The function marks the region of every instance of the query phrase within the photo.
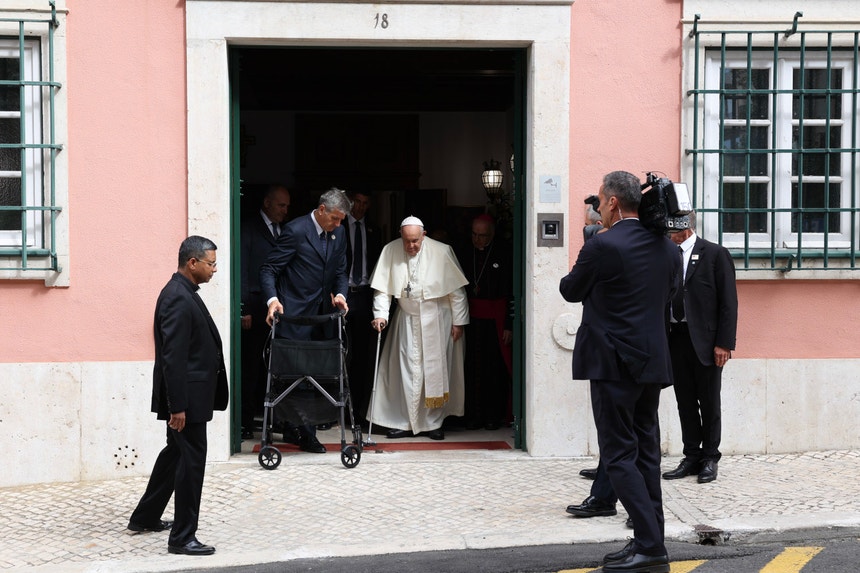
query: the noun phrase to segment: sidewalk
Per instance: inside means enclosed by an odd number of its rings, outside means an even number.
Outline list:
[[[377,453],[367,448],[357,468],[343,468],[339,453],[285,455],[280,467],[272,471],[261,469],[254,454],[239,454],[226,463],[208,465],[198,535],[202,542],[217,546],[216,554],[209,557],[174,556],[166,552],[167,533],[126,534],[127,520],[146,484],[146,477],[0,489],[0,571],[143,572],[253,564],[306,557],[343,556],[418,551],[614,541],[624,541],[630,535],[620,503],[618,516],[576,520],[564,512],[566,506],[586,498],[591,482],[577,476],[580,469],[594,466],[594,459],[535,458],[517,450],[464,450]],[[787,455],[725,456],[720,463],[718,481],[700,486],[694,478],[663,482],[667,539],[694,543],[707,536],[730,544],[824,528],[856,534],[860,523],[860,451],[832,451]],[[664,458],[663,471],[674,468],[679,458]]]

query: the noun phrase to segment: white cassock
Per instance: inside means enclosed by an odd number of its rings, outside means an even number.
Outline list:
[[[425,237],[418,254],[411,258],[405,253],[402,240],[397,238],[384,247],[371,278],[371,286],[374,290],[373,316],[388,320],[392,296],[398,302],[380,358],[375,391],[367,416],[373,423],[393,429],[410,430],[416,433],[439,429],[448,415],[462,416],[464,407],[464,336],[454,343],[451,333],[452,325],[462,326],[469,323],[468,303],[464,287],[468,283],[450,246]]]

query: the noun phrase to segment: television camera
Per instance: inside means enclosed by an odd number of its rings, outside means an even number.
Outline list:
[[[689,220],[687,216],[693,208],[686,183],[674,183],[666,177],[659,177],[655,172],[647,172],[646,177],[646,182],[641,185],[642,196],[638,211],[640,221],[648,229],[661,234],[673,231],[679,231],[689,228]],[[598,208],[599,200],[598,195],[590,195],[583,201],[592,207],[595,212]]]

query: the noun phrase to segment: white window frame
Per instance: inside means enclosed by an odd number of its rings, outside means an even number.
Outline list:
[[[771,217],[767,217],[768,232],[744,234],[723,232],[721,243],[728,248],[770,248],[772,237],[777,248],[798,248],[798,233],[791,231],[791,213],[778,211],[775,216],[775,228],[771,228]],[[779,152],[776,158],[776,173],[771,172],[771,162],[768,158],[768,174],[764,176],[749,176],[750,183],[764,183],[768,185],[767,208],[791,208],[791,185],[797,182],[797,176],[791,173],[793,155]],[[771,96],[768,96],[768,119],[751,121],[751,125],[768,127],[768,145],[772,140],[773,130],[776,129],[776,144],[778,149],[787,149],[792,147],[792,130],[800,122],[792,119],[792,94],[778,94],[778,116],[774,118]],[[703,201],[706,208],[718,208],[719,190],[719,154],[707,154],[703,160]],[[722,144],[719,140],[719,94],[706,94],[704,100],[704,147],[710,149],[720,149]],[[831,121],[831,126],[842,125],[841,141],[831,146],[845,148],[850,147],[851,123],[860,113],[860,109],[853,109],[850,95],[842,94],[842,117]],[[800,67],[800,55],[796,51],[780,51],[777,63],[779,89],[790,89],[794,70]],[[705,53],[705,89],[720,89],[721,52],[708,49]],[[830,176],[829,183],[842,186],[840,207],[851,207],[850,156],[845,155],[846,160],[841,162],[841,173]],[[826,243],[831,250],[851,247],[850,213],[841,213],[840,218],[840,232],[830,232]],[[853,81],[852,55],[833,50],[830,68],[842,70],[842,88],[851,86]],[[751,58],[752,69],[767,69],[769,73],[769,87],[773,89],[773,51],[762,51]],[[805,69],[821,69],[827,66],[826,54],[807,51],[804,55]],[[725,64],[726,68],[747,69],[747,52],[726,53]],[[825,243],[824,233],[802,232],[802,248],[822,248]],[[703,222],[709,239],[716,240],[719,213],[706,213]],[[824,182],[824,176],[805,175],[804,181],[810,183]],[[745,125],[746,120],[723,120],[724,126]],[[824,125],[826,121],[804,119],[804,126]],[[723,182],[743,182],[745,177],[723,177]],[[770,193],[774,184],[776,192]],[[770,204],[773,197],[775,205]]]
[[[21,171],[0,171],[0,178],[21,178],[23,171],[25,206],[40,207],[44,205],[44,179],[42,160],[42,150],[37,148],[27,148],[24,153],[24,163]],[[24,144],[39,144],[43,143],[42,120],[43,109],[41,88],[37,86],[27,86],[24,90],[24,99],[21,103],[21,111],[0,110],[0,118],[19,120],[23,113],[24,119]],[[24,45],[23,53],[24,63],[24,81],[41,81],[40,58],[40,42],[36,39],[26,39]],[[43,224],[44,218],[40,211],[29,211],[25,217],[27,248],[44,248],[45,229]],[[0,230],[0,247],[22,248],[24,232],[18,230]],[[20,58],[18,39],[0,38],[0,58]]]
[[[3,47],[17,52],[21,29],[20,21],[24,21],[24,35],[26,52],[25,60],[28,70],[25,74],[33,73],[35,79],[54,82],[55,87],[40,86],[26,89],[30,94],[22,106],[25,113],[30,109],[32,121],[26,125],[26,142],[53,143],[57,149],[39,148],[28,149],[26,162],[27,198],[31,205],[56,208],[33,211],[27,218],[28,245],[21,247],[20,232],[4,233],[0,241],[0,280],[43,280],[48,287],[70,287],[69,182],[68,154],[65,150],[68,142],[67,53],[66,44],[67,0],[12,0],[0,6],[0,36],[3,40]],[[31,41],[35,49],[29,53]],[[38,251],[31,254],[23,249]],[[40,252],[52,253],[43,257]],[[16,249],[23,252],[14,255]]]

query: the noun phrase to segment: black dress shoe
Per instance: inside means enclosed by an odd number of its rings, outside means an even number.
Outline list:
[[[202,544],[198,540],[194,539],[183,546],[176,546],[168,544],[168,552],[174,554],[180,554],[196,556],[211,555],[215,553],[215,547]]]
[[[127,529],[133,532],[160,532],[172,528],[173,522],[172,520],[160,520],[157,524],[147,525],[129,522]]]
[[[588,469],[589,468],[580,470],[579,475],[587,479],[591,480],[595,480],[597,476],[598,468]]]
[[[703,463],[702,468],[698,475],[697,479],[698,483],[708,483],[716,480],[718,471],[718,465],[716,461],[712,460],[708,460]]]
[[[579,517],[614,516],[618,513],[614,504],[609,503],[593,496],[588,496],[580,505],[569,505],[566,510],[569,514]]]
[[[444,440],[445,438],[444,431],[440,428],[438,429],[432,430],[424,433],[427,437],[433,440]]]
[[[485,424],[484,429],[488,431],[494,431],[499,429],[500,428],[500,424],[495,422],[489,422]]]
[[[414,436],[413,432],[409,430],[405,430],[391,429],[386,434],[387,439],[394,439],[405,438]]]
[[[326,448],[318,440],[315,436],[302,436],[299,446],[302,451],[313,453],[326,453]]]
[[[634,527],[633,521],[632,518],[628,517],[625,522],[625,526],[630,529],[633,529]]]
[[[288,426],[283,428],[283,441],[290,444],[297,445],[301,445],[301,434],[298,428],[294,426]]]
[[[322,423],[324,424],[319,424],[316,426],[317,430],[324,431],[328,430],[332,428],[332,423]]]
[[[246,429],[242,429],[241,434],[241,439],[245,440],[249,438],[249,440],[254,438],[254,434],[252,430]]]
[[[603,567],[604,573],[670,573],[670,568],[669,561],[667,555],[655,556],[649,556],[636,553],[630,553],[626,558],[615,561],[607,562]]]
[[[619,551],[611,553],[605,555],[603,561],[604,564],[621,560],[626,559],[630,554],[634,553],[634,547],[635,541],[631,539],[624,548]]]
[[[662,474],[662,477],[667,480],[679,479],[691,475],[698,474],[700,469],[700,463],[691,461],[684,457],[679,464],[676,469]]]

